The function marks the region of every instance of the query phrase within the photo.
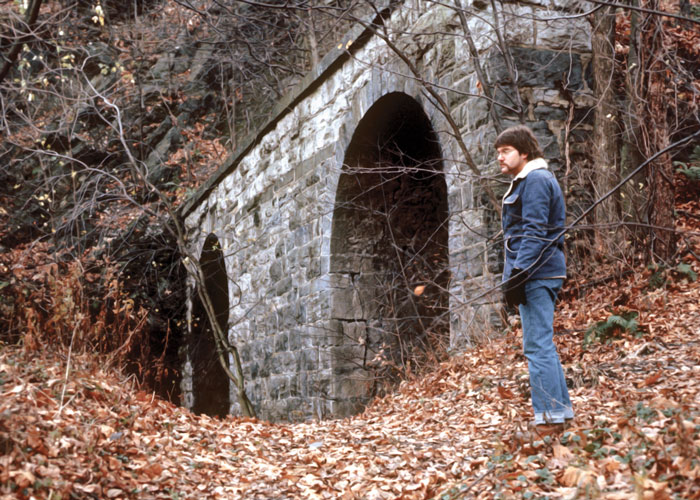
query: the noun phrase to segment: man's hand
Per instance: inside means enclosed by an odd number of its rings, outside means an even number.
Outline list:
[[[528,274],[520,269],[514,267],[508,280],[503,283],[502,288],[507,306],[516,307],[520,304],[526,304],[527,302],[525,291],[525,284],[528,278]]]

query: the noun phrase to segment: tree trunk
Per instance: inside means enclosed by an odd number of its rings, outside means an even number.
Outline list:
[[[656,161],[651,164],[648,173],[648,183],[650,192],[649,201],[649,220],[651,227],[651,247],[653,259],[668,260],[675,254],[676,240],[674,229],[674,204],[675,200],[674,173],[672,161],[669,154],[664,154]],[[667,119],[667,103],[665,99],[664,90],[663,73],[658,66],[661,58],[654,57],[648,69],[647,83],[649,112],[648,119],[645,123],[652,152],[666,148],[669,144],[669,129]],[[660,35],[661,26],[658,17],[654,17],[649,31],[646,38],[651,47],[655,48],[654,52],[662,50],[660,40],[656,40]]]
[[[593,137],[593,152],[594,170],[591,178],[596,199],[601,198],[619,182],[620,172],[617,114],[613,79],[614,60],[615,13],[611,7],[605,7],[595,12],[592,40],[593,59],[592,66],[597,104],[595,111]],[[598,205],[594,213],[595,248],[599,256],[611,255],[615,254],[614,244],[619,241],[615,224],[619,222],[621,217],[619,198],[617,194]]]
[[[314,21],[311,8],[308,8],[308,39],[310,54],[310,64],[312,69],[319,65],[320,60],[317,40],[316,35],[316,31],[314,25]]]
[[[669,129],[667,119],[667,105],[664,94],[665,82],[665,58],[662,37],[662,17],[651,14],[640,14],[640,22],[636,25],[638,45],[638,54],[639,74],[637,90],[638,99],[637,106],[640,120],[642,153],[647,157],[667,147],[669,143]],[[673,168],[670,154],[664,154],[651,164],[647,172],[647,182],[649,191],[647,211],[650,228],[650,248],[652,260],[669,260],[675,252],[674,213],[674,205],[675,191],[673,181]],[[659,10],[658,0],[650,0],[646,2],[642,1],[642,6],[650,9]]]
[[[22,30],[25,34],[20,36],[12,43],[8,52],[2,57],[4,61],[0,70],[0,84],[4,80],[12,67],[18,56],[24,43],[30,39],[30,35],[33,26],[37,19],[42,2],[42,0],[33,0],[31,4],[27,9],[25,16],[24,26]],[[14,38],[15,33],[9,33],[8,38]],[[16,28],[10,28],[17,32]]]
[[[639,157],[648,158],[670,144],[667,110],[664,95],[666,67],[662,35],[662,18],[657,15],[632,11],[631,16],[630,48],[628,57],[626,127],[626,150],[633,162]],[[639,214],[646,217],[649,227],[648,257],[653,260],[668,260],[674,254],[676,241],[674,230],[674,201],[675,195],[672,160],[669,154],[663,154],[649,165],[646,178],[648,191],[646,198],[646,209]],[[659,10],[658,0],[632,2],[636,6]]]

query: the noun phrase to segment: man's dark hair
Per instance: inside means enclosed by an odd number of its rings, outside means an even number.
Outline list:
[[[504,146],[510,146],[514,148],[521,154],[526,154],[528,162],[544,156],[540,149],[538,141],[530,129],[523,125],[518,125],[509,128],[501,132],[498,136],[493,147],[498,148]]]

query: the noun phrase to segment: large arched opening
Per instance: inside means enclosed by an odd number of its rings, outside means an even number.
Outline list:
[[[395,92],[383,96],[367,112],[358,124],[346,152],[337,190],[332,224],[331,255],[332,317],[343,337],[334,357],[336,375],[339,379],[335,397],[344,402],[348,413],[359,408],[388,381],[429,358],[439,356],[449,341],[448,292],[448,216],[447,192],[440,146],[429,119],[417,101],[404,93]]]
[[[230,409],[229,379],[219,360],[213,331],[197,289],[195,291],[192,314],[192,335],[189,347],[193,373],[193,393],[194,399],[192,411],[198,414],[205,414],[213,416],[225,416]],[[212,304],[216,319],[225,336],[228,331],[229,301],[228,282],[223,254],[218,239],[214,234],[210,234],[205,241],[200,260],[200,264],[204,277],[204,287]]]

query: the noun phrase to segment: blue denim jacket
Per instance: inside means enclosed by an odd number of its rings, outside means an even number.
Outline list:
[[[565,205],[560,187],[555,177],[547,168],[546,162],[542,159],[536,159],[526,165],[523,176],[516,176],[503,200],[502,213],[502,222],[505,246],[505,264],[503,274],[504,281],[510,277],[513,268],[522,269],[528,273],[529,279],[562,278],[566,277],[566,263],[563,248],[564,239],[563,232],[565,225]]]

